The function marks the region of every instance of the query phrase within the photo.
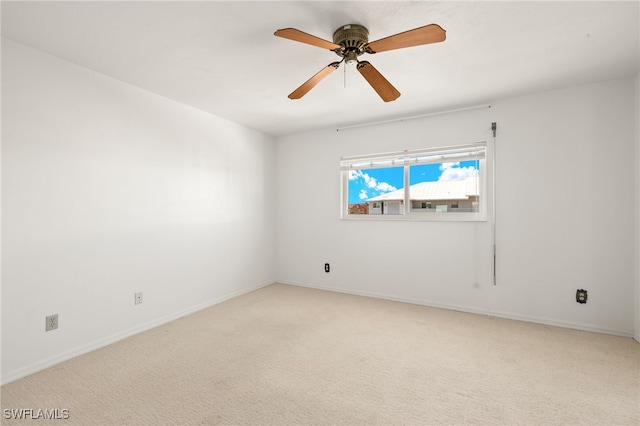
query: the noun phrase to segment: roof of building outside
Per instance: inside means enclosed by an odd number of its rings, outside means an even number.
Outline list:
[[[428,201],[447,200],[467,200],[470,196],[479,196],[479,181],[478,177],[469,177],[464,180],[449,181],[422,182],[410,186],[410,200],[424,200]],[[398,190],[367,199],[367,202],[380,201],[398,201],[404,199],[404,187]]]

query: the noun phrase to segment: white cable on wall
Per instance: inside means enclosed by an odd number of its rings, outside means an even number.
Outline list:
[[[491,130],[493,135],[492,158],[492,211],[492,231],[493,253],[493,282],[494,286],[497,285],[497,277],[496,279],[497,271],[497,256],[496,233],[496,218],[497,212],[496,205],[497,207],[496,178],[497,174],[496,169],[496,153],[497,149],[496,144],[497,123],[493,121]]]

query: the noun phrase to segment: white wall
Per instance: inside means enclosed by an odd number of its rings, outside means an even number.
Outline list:
[[[634,79],[626,79],[491,102],[493,107],[400,122],[336,131],[332,129],[279,138],[277,152],[278,215],[277,220],[277,277],[280,282],[337,290],[576,328],[632,336],[634,325],[634,219],[635,215],[634,134]],[[358,222],[339,219],[339,182],[338,161],[341,156],[460,144],[490,139],[490,124],[497,121],[497,243],[498,257],[497,286],[492,285],[491,223],[390,222],[374,221]],[[589,301],[584,306],[575,302],[575,290],[581,287],[589,291]],[[604,195],[617,201],[610,204],[596,204]],[[329,261],[332,268],[328,275],[322,268]]]
[[[274,233],[275,222],[274,187],[275,140],[268,136],[117,81],[4,39],[2,57],[2,379],[5,383],[52,364],[257,287],[271,283],[275,280]],[[44,317],[59,313],[59,330],[44,333]],[[133,294],[144,291],[144,303],[134,307]]]
[[[635,124],[633,79],[625,79],[496,102],[494,111],[500,130],[498,157],[499,168],[498,189],[499,221],[498,234],[500,297],[493,309],[570,326],[631,336],[633,332],[634,243],[633,232],[636,213],[634,198],[635,191],[634,130]],[[585,306],[575,302],[575,291],[578,287],[589,291],[589,301]],[[610,201],[603,202],[601,196]]]

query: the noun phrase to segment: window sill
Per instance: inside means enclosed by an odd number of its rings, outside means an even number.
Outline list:
[[[434,213],[432,214],[426,213],[420,214],[398,215],[342,215],[340,220],[355,221],[396,221],[443,222],[487,222],[487,218],[486,214],[478,213],[469,214],[465,213],[455,213],[451,214],[441,213]]]

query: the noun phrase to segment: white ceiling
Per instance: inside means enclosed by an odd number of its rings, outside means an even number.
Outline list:
[[[360,1],[344,2],[278,1],[189,2],[185,1],[71,2],[2,2],[2,36],[183,103],[276,136],[308,130],[396,118],[487,103],[505,97],[633,75],[640,71],[639,1],[539,2]],[[445,42],[364,56],[403,94],[398,100],[385,104],[352,66],[343,65],[300,100],[288,100],[287,95],[326,65],[339,58],[332,52],[273,36],[275,29],[292,27],[331,41],[334,29],[353,22],[368,27],[371,41],[434,22],[448,31]]]

